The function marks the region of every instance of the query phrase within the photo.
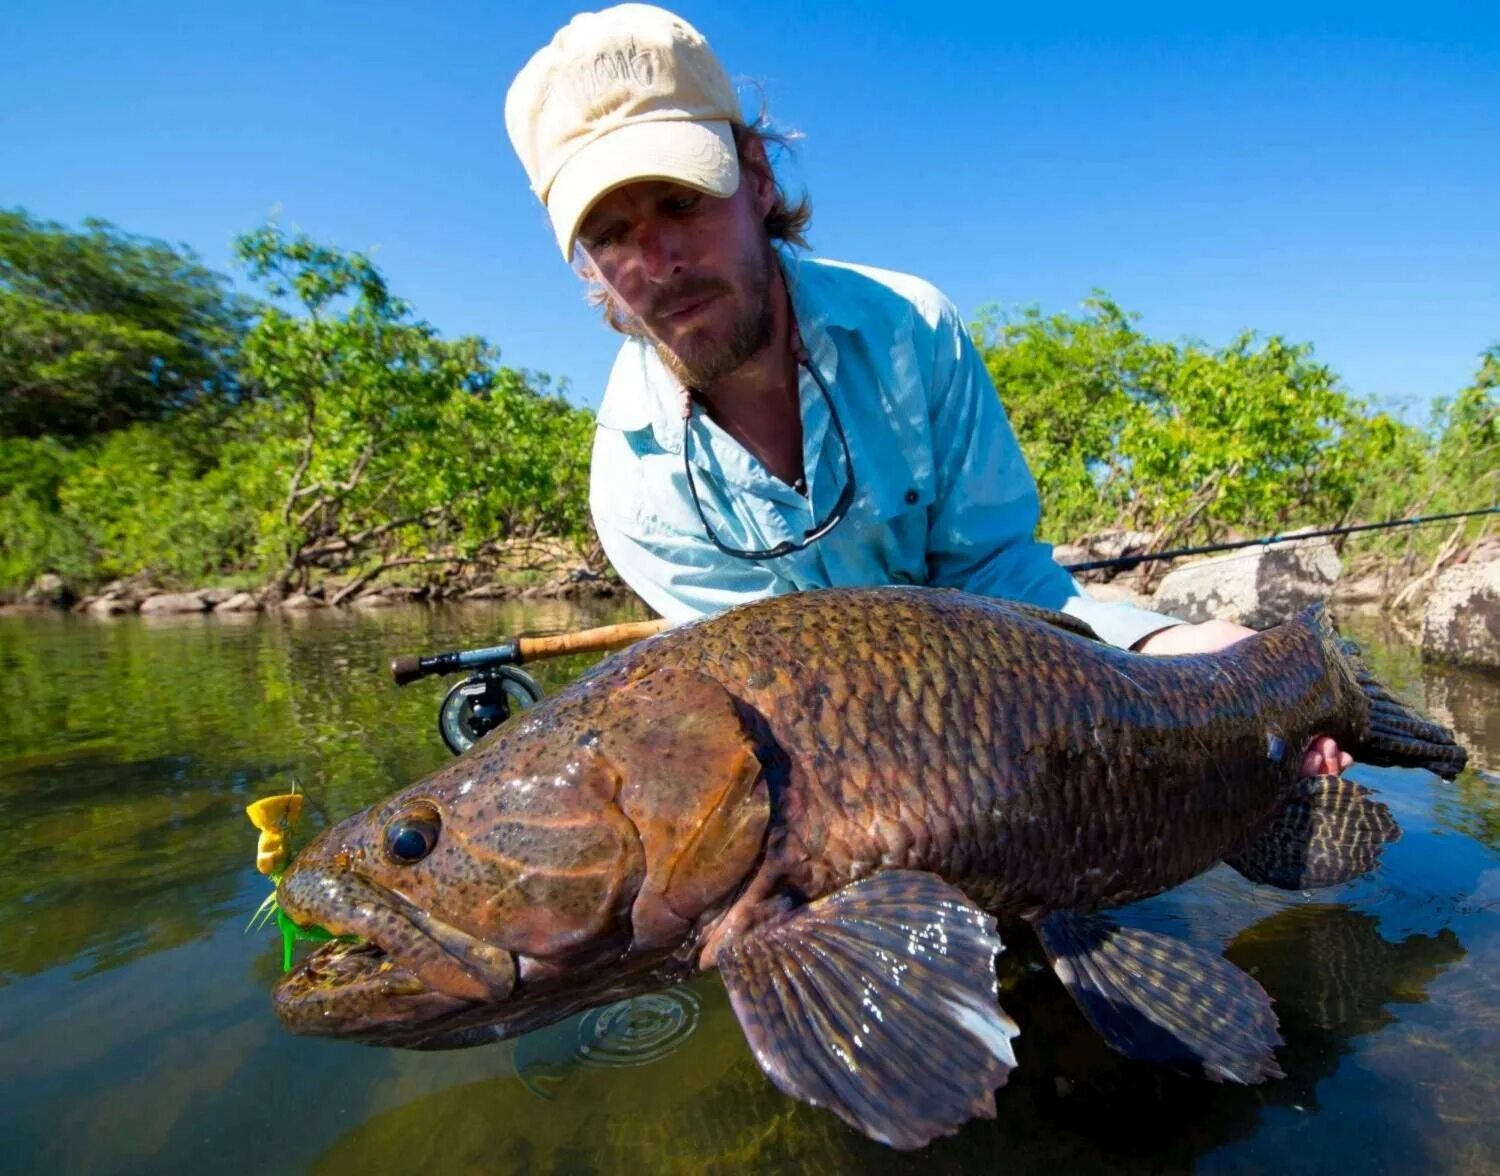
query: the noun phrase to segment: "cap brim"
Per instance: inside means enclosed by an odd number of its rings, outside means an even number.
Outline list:
[[[632,123],[621,127],[582,148],[560,169],[546,197],[547,210],[565,260],[571,260],[578,229],[590,209],[603,195],[627,183],[646,180],[664,180],[683,184],[716,197],[731,197],[739,185],[739,167],[731,124],[727,121],[702,122],[675,119]]]

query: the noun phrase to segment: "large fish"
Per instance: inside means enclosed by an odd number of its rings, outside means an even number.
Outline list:
[[[581,1009],[717,968],[759,1064],[779,1087],[895,1147],[916,1148],[995,1108],[993,1094],[1013,1067],[1016,1026],[996,1002],[997,920],[1029,922],[1057,974],[1096,1029],[1123,1054],[1246,1084],[1277,1075],[1277,1023],[1261,985],[1220,956],[1160,934],[1122,928],[1098,913],[1179,885],[1223,860],[1254,881],[1291,888],[1331,885],[1370,870],[1397,825],[1366,789],[1337,777],[1298,780],[1302,749],[1312,735],[1329,734],[1364,762],[1420,765],[1451,777],[1465,762],[1449,731],[1424,720],[1376,684],[1317,609],[1215,654],[1152,658],[1104,646],[1085,625],[1061,614],[945,590],[884,587],[782,595],[668,632],[617,655],[429,777],[322,833],[282,876],[278,898],[292,919],[359,940],[323,945],[278,983],[275,1009],[291,1031],[431,1049],[518,1035]]]

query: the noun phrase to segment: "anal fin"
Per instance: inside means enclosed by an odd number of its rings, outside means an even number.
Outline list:
[[[1048,959],[1090,1023],[1113,1048],[1130,1058],[1195,1071],[1212,1080],[1251,1084],[1283,1075],[1274,1058],[1274,1049],[1282,1044],[1269,996],[1253,978],[1222,957],[1158,933],[1122,928],[1102,917],[1055,911],[1034,924]]]
[[[1293,890],[1332,886],[1360,876],[1375,868],[1385,845],[1399,838],[1400,828],[1385,805],[1371,798],[1370,790],[1338,776],[1324,775],[1300,780],[1279,810],[1253,840],[1223,860],[1251,881]]]
[[[785,1093],[831,1110],[867,1136],[900,1149],[918,1148],[977,1116],[994,1117],[993,1091],[1004,1083],[1015,1062],[1010,1041],[1019,1031],[998,1006],[994,960],[1001,947],[992,919],[951,886],[931,874],[887,870],[774,919],[725,944],[716,958],[734,1008],[761,1068]]]

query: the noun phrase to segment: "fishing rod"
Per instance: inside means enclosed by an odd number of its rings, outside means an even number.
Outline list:
[[[1275,543],[1364,532],[1500,513],[1500,505],[1473,510],[1389,520],[1382,522],[1357,524],[1320,530],[1280,533],[1253,539],[1233,541],[1061,565],[1069,572],[1076,572],[1115,568],[1128,570],[1142,563],[1256,547],[1266,547]]]
[[[410,655],[395,658],[390,665],[391,676],[399,687],[432,674],[444,674],[465,670],[475,670],[497,665],[520,665],[530,661],[572,653],[603,652],[620,649],[664,630],[668,624],[663,621],[645,621],[611,625],[590,629],[543,636],[521,637],[501,645],[480,649],[442,653],[425,657]]]
[[[546,636],[520,637],[497,646],[420,656],[398,656],[389,666],[395,684],[402,687],[427,676],[467,671],[468,675],[448,690],[439,709],[439,734],[456,756],[519,709],[524,710],[543,698],[542,686],[518,667],[527,662],[570,653],[594,653],[618,650],[671,628],[666,619],[618,624]],[[1269,545],[1279,542],[1415,525],[1500,512],[1500,506],[1485,509],[1407,518],[1185,548],[1062,565],[1069,572],[1114,568],[1128,569],[1145,562]]]
[[[410,655],[394,658],[389,669],[397,686],[403,686],[430,675],[468,671],[468,675],[449,689],[439,707],[438,733],[455,756],[468,749],[475,741],[508,719],[513,711],[528,708],[543,699],[542,686],[518,667],[525,662],[572,653],[606,652],[623,648],[671,627],[666,619],[610,625],[586,630],[541,636],[520,637],[493,647],[446,652],[425,657]]]

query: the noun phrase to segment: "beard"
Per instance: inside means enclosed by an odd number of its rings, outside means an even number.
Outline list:
[[[770,344],[775,323],[771,297],[773,265],[777,264],[769,237],[763,237],[760,249],[741,264],[733,282],[715,278],[690,278],[654,292],[650,305],[638,316],[607,287],[598,290],[607,323],[620,333],[650,342],[668,371],[687,389],[703,389],[735,371]],[[735,297],[737,291],[741,300],[726,337],[718,341],[702,330],[689,334],[678,342],[675,350],[664,343],[648,325],[664,308],[702,297]]]

